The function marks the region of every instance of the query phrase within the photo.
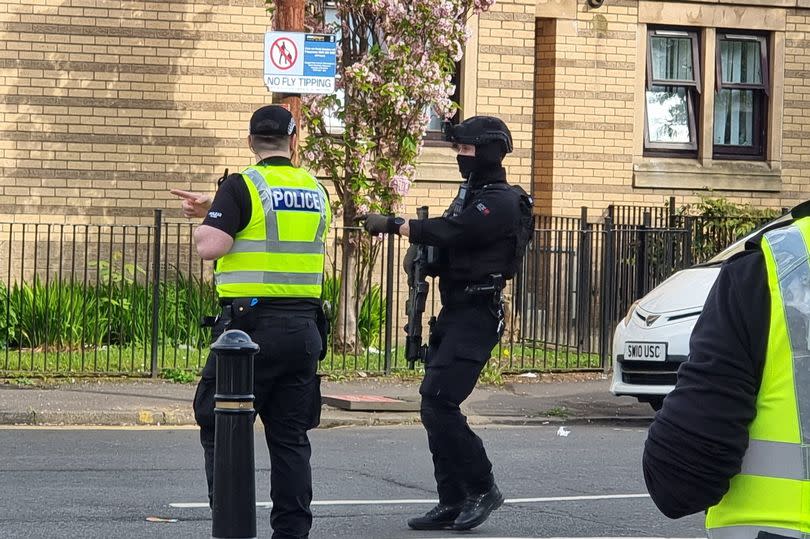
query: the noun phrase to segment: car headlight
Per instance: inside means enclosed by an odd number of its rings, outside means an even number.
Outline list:
[[[640,301],[641,300],[637,300],[631,304],[625,317],[623,320],[624,325],[627,326],[629,323]]]

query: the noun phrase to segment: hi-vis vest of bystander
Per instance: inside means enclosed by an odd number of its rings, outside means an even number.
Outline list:
[[[251,217],[247,226],[236,235],[232,249],[217,261],[215,277],[219,297],[320,298],[323,280],[325,242],[332,216],[326,191],[308,172],[298,168],[286,166],[253,166],[241,172],[250,194],[251,204]]]
[[[767,353],[756,405],[756,416],[749,428],[749,442],[740,473],[731,480],[729,490],[719,504],[709,509],[706,520],[709,539],[754,539],[762,531],[789,537],[810,538],[810,349],[808,332],[810,317],[810,218],[801,218],[788,226],[765,233],[761,245],[765,259],[771,298],[771,311]]]

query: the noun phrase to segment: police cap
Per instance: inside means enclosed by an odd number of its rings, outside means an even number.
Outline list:
[[[475,116],[465,120],[459,124],[454,126],[448,123],[444,125],[445,139],[450,142],[480,146],[493,142],[503,142],[505,153],[510,153],[513,149],[512,137],[508,128],[504,122],[498,118],[490,116]]]
[[[267,137],[292,136],[296,131],[296,125],[291,112],[284,107],[277,105],[268,105],[260,108],[255,111],[250,119],[249,132],[252,135]]]

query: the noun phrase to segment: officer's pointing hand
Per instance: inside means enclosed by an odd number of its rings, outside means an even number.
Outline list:
[[[395,217],[371,213],[361,216],[358,220],[363,221],[363,226],[367,232],[373,235],[381,234],[394,233],[398,233],[399,226],[395,221]]]
[[[212,204],[212,196],[185,191],[177,189],[171,189],[170,193],[183,199],[181,206],[184,216],[190,218],[194,217],[199,218],[205,217]]]

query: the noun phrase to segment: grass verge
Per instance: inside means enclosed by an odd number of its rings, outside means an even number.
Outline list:
[[[110,346],[106,347],[66,350],[0,349],[0,376],[18,378],[34,376],[84,376],[107,375],[148,376],[151,371],[151,349],[141,346],[122,347]],[[509,373],[562,371],[601,368],[599,355],[579,353],[518,345],[499,345],[492,351],[490,359],[482,370],[481,383],[503,384],[503,376]],[[332,350],[320,364],[320,372],[332,380],[339,381],[384,373],[386,369],[384,353],[370,347],[361,354],[340,353]],[[208,354],[207,348],[161,346],[157,350],[157,369],[163,379],[186,383],[202,369]],[[409,368],[401,346],[392,350],[388,376],[405,380],[420,379],[425,365],[417,364],[414,369]]]

